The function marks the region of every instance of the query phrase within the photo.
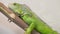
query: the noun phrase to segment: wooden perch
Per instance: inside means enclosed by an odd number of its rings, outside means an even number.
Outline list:
[[[0,11],[12,21],[20,27],[25,30],[25,28],[26,28],[29,26],[21,19],[14,13],[12,12],[14,11],[12,11],[3,4],[0,2]],[[39,34],[37,31],[34,30],[33,29],[32,34]]]

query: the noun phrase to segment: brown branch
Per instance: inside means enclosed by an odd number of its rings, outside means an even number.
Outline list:
[[[21,19],[14,13],[12,12],[14,11],[12,11],[3,4],[0,2],[0,11],[11,20],[20,27],[25,30],[25,28],[26,28],[29,26]],[[32,34],[38,34],[38,32],[34,30],[33,29]]]

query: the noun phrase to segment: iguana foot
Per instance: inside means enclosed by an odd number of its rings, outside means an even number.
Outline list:
[[[23,34],[30,34],[32,33],[26,32]]]

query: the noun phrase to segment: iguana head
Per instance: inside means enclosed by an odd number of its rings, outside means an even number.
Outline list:
[[[31,13],[28,11],[32,11],[24,4],[14,3],[13,4],[9,4],[9,8],[13,10],[13,12],[14,12],[21,15],[27,14],[27,15],[31,16]]]
[[[14,4],[9,4],[8,8],[9,7],[12,11],[13,9],[13,12],[20,14],[22,14],[22,7],[21,9],[22,5],[17,3],[12,3]]]

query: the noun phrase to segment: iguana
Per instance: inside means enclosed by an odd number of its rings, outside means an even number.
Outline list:
[[[29,7],[24,4],[14,3],[13,3],[8,6],[12,11],[13,9],[13,12],[17,14],[23,21],[25,21],[28,25],[29,26],[25,32],[25,34],[31,34],[32,30],[34,29],[40,33],[41,34],[57,34],[59,33],[55,31],[43,21],[41,20],[43,19],[38,18],[38,16],[33,12],[32,11]]]

